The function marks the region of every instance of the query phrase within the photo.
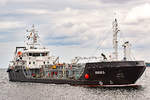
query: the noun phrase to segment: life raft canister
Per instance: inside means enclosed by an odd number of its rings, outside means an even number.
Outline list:
[[[55,72],[55,75],[57,75],[57,72]]]

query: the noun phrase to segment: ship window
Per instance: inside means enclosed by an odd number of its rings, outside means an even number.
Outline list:
[[[45,64],[45,60],[43,63]]]
[[[42,56],[42,53],[40,53],[40,56]]]
[[[38,56],[47,56],[49,54],[47,53],[29,53],[29,56],[37,57]]]
[[[31,62],[28,63],[31,64]]]
[[[32,63],[35,64],[35,62]]]
[[[34,57],[39,56],[40,56],[40,53],[33,53],[33,55]]]
[[[39,55],[43,56],[47,56],[47,53],[42,53]]]
[[[29,56],[32,56],[32,53],[29,53]]]

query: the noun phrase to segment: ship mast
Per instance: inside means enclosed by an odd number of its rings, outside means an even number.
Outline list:
[[[39,37],[37,32],[39,32],[35,30],[34,25],[33,23],[32,28],[33,29],[29,30],[26,31],[30,33],[27,35],[27,45],[31,48],[35,48],[35,45],[38,45],[38,40],[37,40]]]
[[[117,38],[118,32],[121,30],[118,29],[118,25],[116,17],[112,24],[113,26],[112,30],[113,28],[113,43],[114,53],[113,51],[114,56],[114,60],[118,60],[118,42]]]
[[[121,46],[123,46],[124,52],[124,56],[123,60],[126,60],[124,61],[129,60],[131,59],[130,55],[131,51],[131,43],[130,45],[129,41],[127,41]]]

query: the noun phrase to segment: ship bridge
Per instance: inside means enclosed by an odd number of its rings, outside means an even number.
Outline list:
[[[49,49],[28,49],[30,50],[26,50],[23,52],[29,56],[47,56],[49,53]]]

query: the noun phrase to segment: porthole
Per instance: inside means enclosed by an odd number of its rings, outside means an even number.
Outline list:
[[[35,64],[35,62],[32,63]]]

